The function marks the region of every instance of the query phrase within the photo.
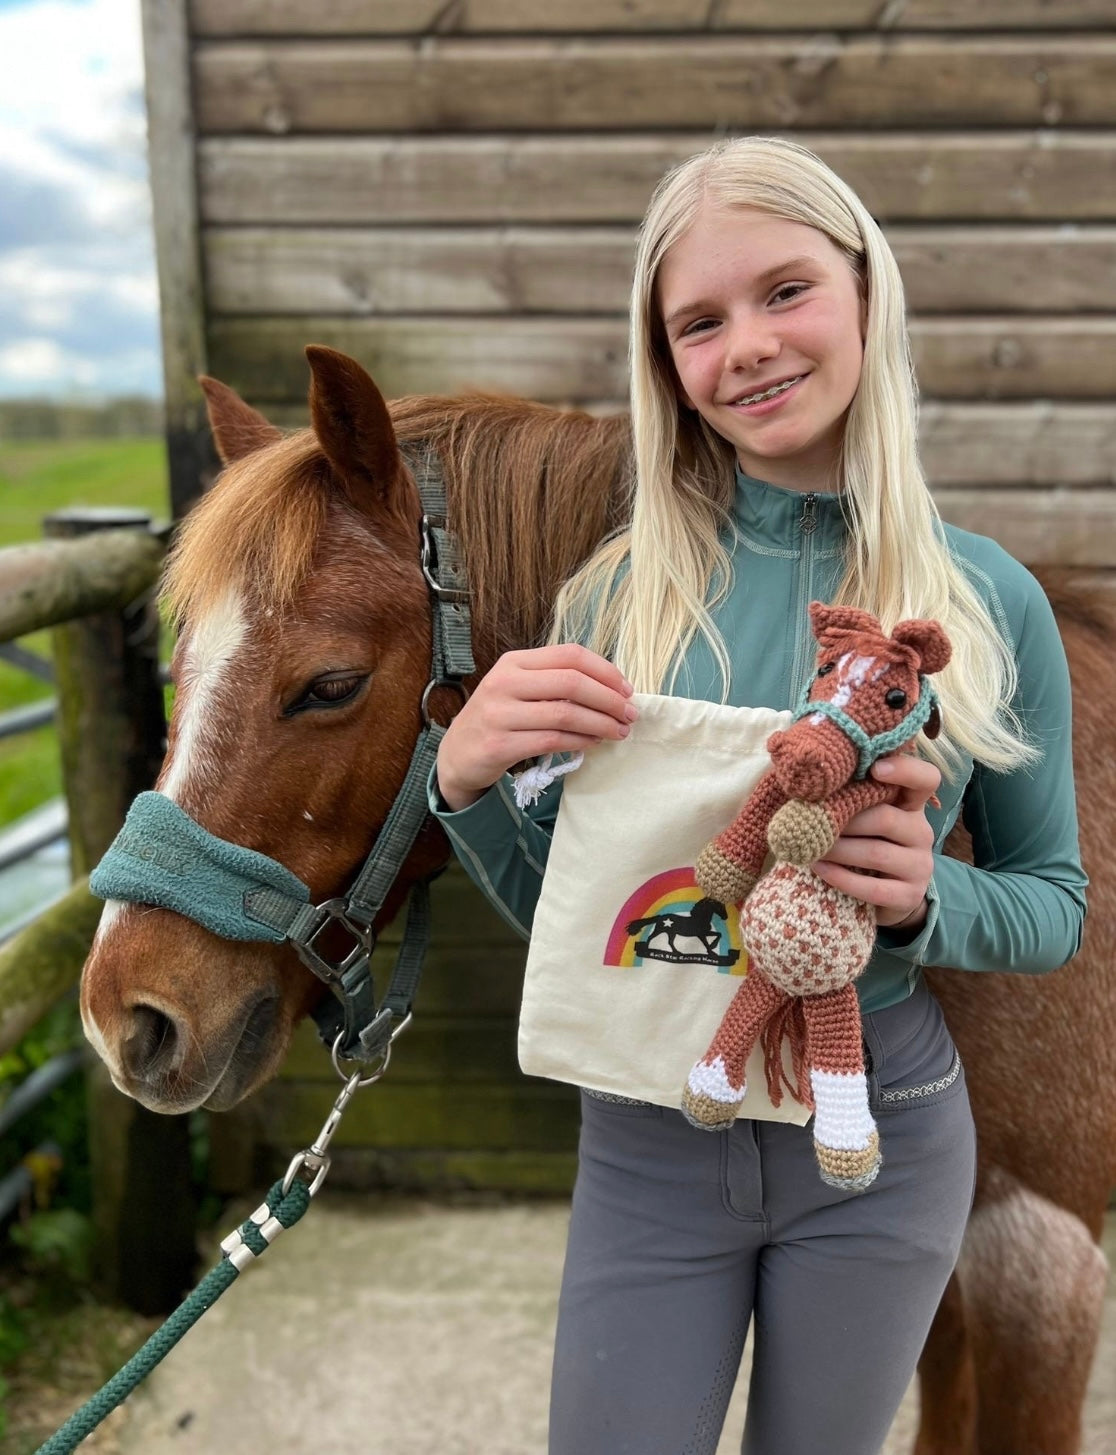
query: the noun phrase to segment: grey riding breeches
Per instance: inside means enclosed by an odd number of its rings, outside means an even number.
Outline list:
[[[722,1133],[694,1129],[674,1110],[583,1095],[579,1162],[560,1303],[551,1396],[550,1455],[715,1455],[749,1327],[754,1343],[743,1455],[878,1455],[913,1371],[942,1292],[956,1261],[974,1189],[975,1137],[962,1070],[937,1003],[922,984],[908,1000],[863,1018],[872,1107],[879,1127],[883,1165],[874,1185],[860,1193],[833,1190],[817,1174],[810,1126],[744,1119]]]

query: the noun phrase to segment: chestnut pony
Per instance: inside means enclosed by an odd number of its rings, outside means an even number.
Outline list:
[[[322,900],[347,888],[401,785],[419,727],[431,652],[431,612],[419,558],[420,501],[396,443],[425,441],[443,461],[450,518],[470,572],[478,675],[503,651],[540,640],[557,585],[627,513],[629,469],[628,423],[487,396],[403,399],[389,407],[358,364],[328,349],[310,348],[312,428],[286,437],[220,383],[205,382],[214,437],[227,470],[186,522],[170,564],[166,590],[180,627],[173,671],[178,688],[159,788],[214,834],[279,859]],[[925,1349],[918,1455],[1074,1454],[1103,1295],[1105,1264],[1097,1244],[1116,1159],[1116,906],[1099,808],[1116,798],[1115,694],[1108,656],[1113,621],[1099,594],[1062,585],[1051,587],[1075,682],[1077,757],[1085,855],[1094,877],[1087,945],[1068,970],[1046,977],[932,974],[966,1065],[981,1149],[978,1191],[963,1254]],[[82,1010],[87,1032],[121,1089],[157,1111],[230,1107],[278,1071],[295,1024],[325,991],[287,947],[225,942],[168,910],[108,904],[82,979]],[[442,831],[428,823],[414,846],[382,917],[393,915],[410,884],[450,857]]]

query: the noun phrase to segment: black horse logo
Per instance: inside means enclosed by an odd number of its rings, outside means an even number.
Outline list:
[[[699,963],[723,967],[733,965],[739,958],[739,951],[730,947],[727,954],[720,952],[720,947],[727,937],[725,928],[714,924],[715,917],[725,922],[727,918],[726,906],[721,902],[710,898],[701,898],[687,911],[680,909],[668,909],[655,916],[631,921],[625,928],[628,935],[638,936],[645,931],[644,937],[635,944],[634,953],[642,958],[651,958],[678,963]],[[700,951],[679,949],[679,940],[696,941],[705,948]]]

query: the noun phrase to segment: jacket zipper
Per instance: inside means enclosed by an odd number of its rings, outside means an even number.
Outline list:
[[[791,680],[791,706],[797,705],[804,681],[807,661],[812,663],[812,637],[807,620],[807,608],[810,599],[814,549],[813,535],[817,527],[817,493],[811,492],[805,495],[798,524],[802,540],[799,567],[798,596],[795,623],[796,638]]]

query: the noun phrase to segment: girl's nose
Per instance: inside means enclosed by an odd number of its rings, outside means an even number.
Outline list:
[[[780,343],[776,332],[766,320],[750,318],[735,325],[728,335],[725,363],[727,368],[741,372],[748,372],[766,361],[776,357],[780,348]]]

